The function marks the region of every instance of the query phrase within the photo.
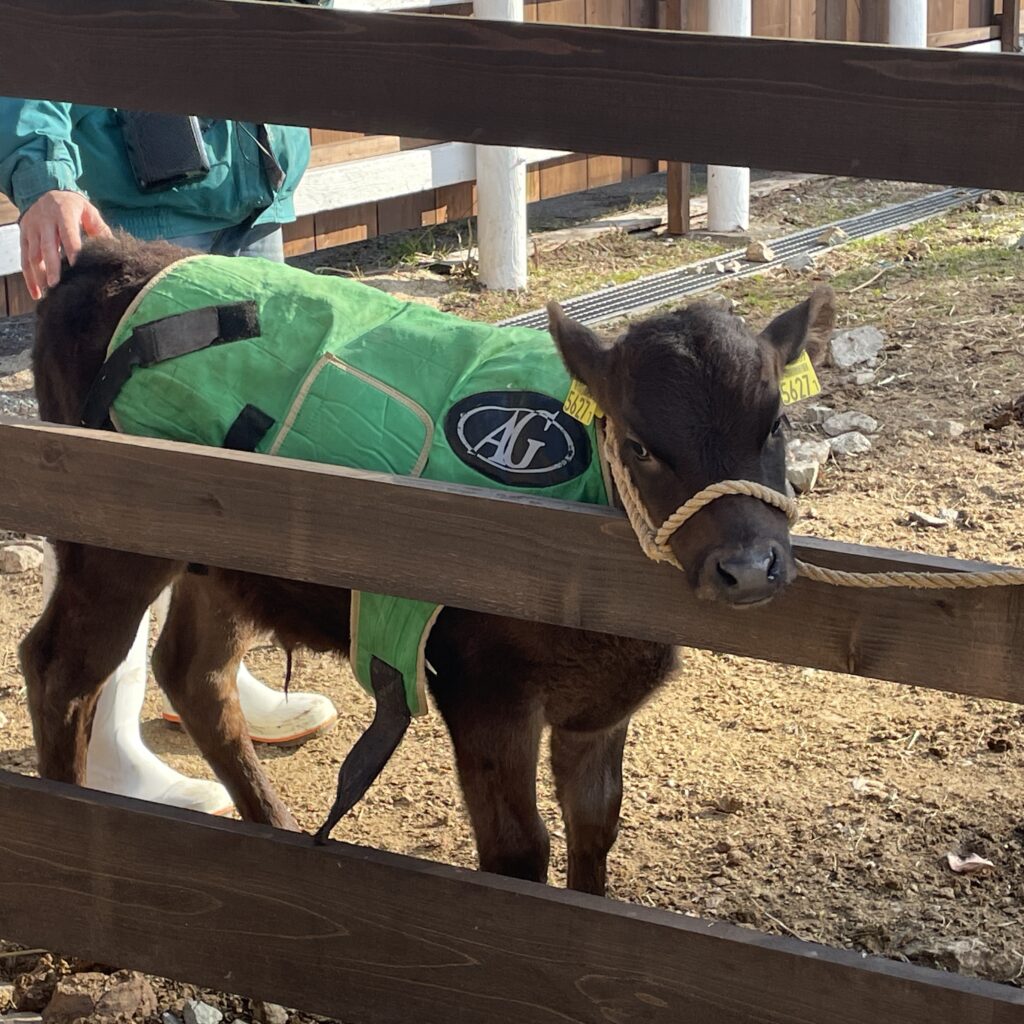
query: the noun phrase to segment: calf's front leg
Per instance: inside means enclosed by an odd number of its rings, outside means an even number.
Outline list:
[[[622,777],[623,751],[628,728],[628,720],[605,732],[577,732],[556,726],[551,731],[551,763],[566,830],[569,888],[598,895],[605,895],[607,874],[607,856],[618,835],[623,784]]]

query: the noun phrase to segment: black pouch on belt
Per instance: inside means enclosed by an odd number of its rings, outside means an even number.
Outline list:
[[[118,111],[129,162],[139,188],[143,192],[155,192],[204,179],[209,172],[210,167],[198,118],[193,116],[155,114],[140,112]]]

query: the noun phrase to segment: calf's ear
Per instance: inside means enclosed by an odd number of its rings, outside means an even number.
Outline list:
[[[608,359],[613,343],[602,338],[590,329],[568,317],[556,302],[549,302],[547,306],[550,333],[570,374],[587,385],[594,393],[602,391],[601,385],[607,373]]]
[[[829,285],[818,285],[808,299],[777,317],[766,327],[760,336],[778,353],[782,367],[793,361],[806,349],[813,363],[817,366],[824,357],[835,323],[835,293]]]

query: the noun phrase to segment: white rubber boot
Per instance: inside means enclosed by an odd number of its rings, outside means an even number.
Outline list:
[[[243,662],[239,668],[236,679],[240,704],[253,742],[284,745],[301,743],[325,732],[334,726],[337,720],[337,712],[332,702],[323,695],[307,692],[291,692],[287,695],[267,686],[253,675]],[[169,604],[169,591],[165,591],[153,607],[158,632],[162,631],[166,620]],[[180,725],[182,720],[165,694],[163,718],[171,724]]]
[[[87,758],[86,785],[90,788],[176,807],[216,814],[227,814],[234,808],[226,789],[219,782],[189,778],[175,771],[163,762],[143,744],[140,729],[140,716],[144,701],[148,674],[147,665],[149,618],[148,611],[139,626],[133,645],[126,659],[105,682],[97,704]],[[55,556],[50,545],[44,545],[43,582],[44,602],[48,601],[56,583],[57,569]]]
[[[283,745],[302,743],[325,732],[334,726],[337,720],[337,712],[329,698],[313,692],[291,692],[287,694],[272,689],[253,676],[243,662],[237,674],[237,685],[240,704],[253,742]],[[180,724],[180,719],[165,694],[163,718],[173,724]]]

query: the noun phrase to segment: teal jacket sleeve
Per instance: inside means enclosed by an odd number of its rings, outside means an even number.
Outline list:
[[[74,117],[72,104],[0,97],[0,190],[23,212],[46,191],[67,190],[81,191],[77,183],[82,171],[78,148],[71,140]]]

